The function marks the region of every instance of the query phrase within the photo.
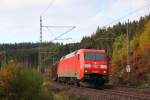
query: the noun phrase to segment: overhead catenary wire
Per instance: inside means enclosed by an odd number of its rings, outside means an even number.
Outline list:
[[[45,27],[54,38],[56,38],[56,37],[51,30],[47,27]]]
[[[40,40],[42,45],[42,28],[46,28],[49,32],[51,30],[48,28],[65,28],[69,29],[58,36],[57,37],[51,32],[50,32],[52,36],[53,34],[54,38],[54,39],[49,42],[52,42],[56,40],[69,40],[73,38],[67,38],[61,39],[59,38],[66,34],[70,32],[75,28],[77,27],[73,26],[44,26],[42,23],[42,16],[40,16]],[[39,45],[39,63],[38,68],[39,70],[42,66],[42,64],[41,59],[42,61],[41,56],[41,52],[40,54],[41,50],[41,45]]]
[[[145,8],[149,7],[150,6],[150,2],[149,4],[147,4],[143,6],[132,11],[123,16],[119,17],[121,18],[116,19],[105,25],[105,27],[109,27],[113,24],[120,21],[121,20],[127,17],[132,15],[137,12],[143,10]],[[99,40],[114,40],[116,38],[100,38],[96,39],[96,41]],[[128,22],[129,24],[129,19]]]
[[[136,12],[141,11],[141,10],[150,6],[150,2],[149,4],[147,4],[137,9],[135,9],[135,10],[130,12],[123,16],[121,16],[121,17],[110,22],[109,24],[105,25],[106,27],[111,25],[116,22],[120,21],[122,19],[127,18],[125,17],[130,16]]]
[[[41,16],[48,11],[49,8],[52,7],[53,4],[55,0],[51,0],[49,4],[43,11],[40,15]]]
[[[42,27],[51,28],[71,28],[76,26],[44,26]]]
[[[64,39],[59,39],[60,37],[66,34],[71,31],[76,27],[74,26],[45,26],[41,25],[40,28],[41,26],[41,31],[42,29],[42,27],[48,28],[46,29],[50,31],[49,28],[68,28],[70,29],[56,37],[53,33],[50,32],[52,36],[53,34],[54,38],[54,39],[50,41],[58,40],[62,40]],[[50,7],[52,7],[53,4],[55,0],[51,0],[51,2],[49,4],[43,11],[40,15],[40,19],[42,19],[42,16],[48,11]],[[40,37],[42,41],[42,32],[41,33],[41,37]],[[66,39],[69,40],[69,38]]]
[[[51,33],[54,37],[55,38],[51,40],[51,42],[57,40],[69,40],[73,38],[60,39],[60,37],[61,37],[66,34],[70,32],[75,28],[77,27],[75,26],[41,26],[44,27],[48,30],[50,31],[50,28],[67,28],[68,30],[67,30],[59,35],[59,36],[56,37],[53,33]],[[68,29],[68,28],[69,28],[70,29]]]
[[[49,30],[50,31],[49,28],[71,28],[65,32],[56,37],[54,34],[50,32],[52,36],[53,35],[54,36],[54,39],[50,41],[54,41],[54,40],[62,40],[62,39],[59,39],[62,36],[73,30],[75,28],[75,26],[44,26],[44,25],[41,25],[41,29],[43,27],[47,28],[47,30]],[[52,6],[55,0],[51,0],[51,1],[46,9],[43,10],[43,12],[40,14],[40,19],[42,19],[42,15],[44,15],[46,13],[50,7],[52,7]],[[41,34],[41,37],[42,37],[42,34]],[[67,40],[69,40],[68,38]],[[41,32],[42,33],[42,32]],[[41,39],[42,40],[42,39]]]
[[[105,25],[105,27],[109,27],[110,26],[114,23],[121,21],[119,20],[126,18],[129,14],[130,16],[136,12],[141,11],[141,10],[150,6],[150,2],[149,4],[147,4],[139,8],[135,9],[135,10],[130,12],[123,16],[122,16],[119,18],[112,21],[108,24]],[[102,39],[102,38],[100,38],[96,40]],[[112,39],[111,37],[110,39]],[[103,39],[104,39],[105,38],[103,38]],[[107,39],[108,41],[108,38]]]
[[[75,28],[76,28],[74,25],[73,27],[61,34],[52,40],[53,41],[60,38],[61,37],[69,32],[70,32]]]
[[[61,39],[54,39],[57,40],[72,40],[72,38],[63,38]]]

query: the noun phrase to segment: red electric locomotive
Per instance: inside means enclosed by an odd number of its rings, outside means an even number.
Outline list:
[[[109,73],[108,64],[109,64],[108,60],[106,56],[105,50],[101,50],[87,49],[81,49],[62,57],[59,62],[58,64],[57,73],[57,79],[60,81],[69,82],[73,82],[78,84],[78,85],[82,82],[84,82],[92,84],[97,86],[98,85],[103,85],[103,84],[108,82],[108,77]]]

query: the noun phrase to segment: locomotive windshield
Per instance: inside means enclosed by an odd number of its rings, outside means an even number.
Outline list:
[[[106,60],[106,55],[104,53],[96,52],[85,52],[84,57],[85,60]]]

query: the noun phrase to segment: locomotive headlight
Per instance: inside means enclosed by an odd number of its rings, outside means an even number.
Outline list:
[[[92,66],[89,64],[85,64],[84,67],[86,68],[90,68]]]
[[[107,69],[107,65],[100,65],[101,68],[106,69]]]

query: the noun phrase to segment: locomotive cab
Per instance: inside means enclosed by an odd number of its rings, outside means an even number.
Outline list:
[[[105,52],[93,51],[86,51],[88,52],[84,52],[84,76],[82,80],[83,81],[93,84],[98,84],[103,85],[103,84],[108,82],[108,62]]]

